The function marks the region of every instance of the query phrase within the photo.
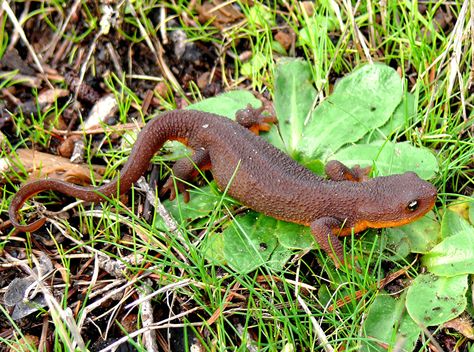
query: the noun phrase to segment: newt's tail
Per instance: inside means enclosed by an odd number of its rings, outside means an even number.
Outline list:
[[[126,193],[139,178],[146,172],[151,159],[167,140],[178,140],[186,144],[189,136],[196,122],[214,118],[212,114],[186,110],[177,110],[164,113],[150,121],[139,134],[128,159],[117,178],[106,184],[99,187],[84,187],[56,179],[47,179],[31,181],[22,186],[13,198],[9,208],[9,217],[12,224],[18,231],[31,232],[38,230],[45,223],[46,219],[41,218],[31,223],[23,225],[18,222],[18,212],[24,203],[33,196],[44,191],[56,191],[72,197],[91,202],[98,202],[118,194]]]

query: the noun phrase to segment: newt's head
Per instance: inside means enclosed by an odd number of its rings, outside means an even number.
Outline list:
[[[359,216],[365,223],[367,227],[376,228],[399,226],[412,222],[416,220],[424,215],[433,208],[437,195],[437,190],[432,184],[419,178],[413,171],[402,174],[382,177],[378,177],[365,182],[369,189],[370,194],[367,201],[359,205]]]

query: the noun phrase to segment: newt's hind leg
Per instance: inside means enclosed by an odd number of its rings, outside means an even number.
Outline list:
[[[263,104],[260,108],[253,108],[249,103],[246,108],[237,111],[236,116],[236,122],[252,131],[254,134],[259,135],[259,131],[269,131],[272,123],[276,123],[277,121],[275,117],[270,115],[263,115],[264,108]]]
[[[342,163],[336,160],[330,160],[326,165],[325,170],[326,174],[331,180],[338,181],[343,181],[345,180],[359,182],[366,181],[371,170],[371,166],[363,168],[357,165],[352,168],[348,167]]]
[[[339,268],[341,264],[345,264],[344,257],[344,252],[343,247],[337,236],[332,232],[336,229],[338,229],[342,226],[342,222],[332,217],[324,217],[316,220],[310,225],[311,231],[312,234],[321,249],[325,251],[331,258],[334,262],[336,267]]]
[[[169,200],[174,200],[176,197],[176,188],[178,193],[182,193],[184,202],[187,203],[190,198],[186,184],[193,180],[197,176],[199,172],[196,168],[197,167],[201,170],[209,170],[211,167],[210,157],[208,151],[203,148],[195,150],[191,158],[184,158],[177,161],[172,168],[172,175],[168,177],[159,194],[163,197],[166,193],[170,192]]]

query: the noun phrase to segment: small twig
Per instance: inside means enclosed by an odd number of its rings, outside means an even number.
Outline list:
[[[46,315],[44,315],[43,320],[41,335],[39,344],[38,345],[38,352],[42,352],[46,350],[46,344],[49,331],[49,317]]]
[[[0,76],[3,79],[7,78],[17,82],[20,84],[28,87],[39,88],[41,84],[41,80],[38,77],[26,75],[18,73],[16,74],[12,74],[12,72],[4,71],[0,71]],[[4,94],[9,93],[7,89],[3,90]]]
[[[117,52],[114,47],[110,42],[107,42],[106,44],[106,48],[110,56],[115,69],[119,78],[124,77],[124,73],[121,66],[119,58]]]
[[[77,131],[59,130],[54,128],[50,131],[53,134],[65,136],[78,135],[83,136],[84,134],[89,135],[94,134],[98,134],[124,131],[135,130],[138,128],[143,127],[146,123],[136,122],[131,122],[133,123],[120,124],[112,126],[88,128],[83,130]]]
[[[371,57],[369,48],[367,47],[366,40],[359,28],[355,20],[354,15],[360,3],[360,0],[358,0],[354,8],[352,8],[351,2],[347,0],[342,0],[346,8],[347,12],[349,18],[355,33],[354,38],[357,46],[362,49],[364,55],[369,63],[373,63],[372,57]]]
[[[29,13],[31,2],[32,1],[26,1],[25,4],[24,9],[18,21],[21,25],[25,20],[29,18]],[[7,51],[10,51],[14,49],[18,41],[19,37],[19,32],[15,31],[12,35],[10,39],[10,42]]]
[[[143,176],[137,181],[137,185],[145,192],[147,199],[150,204],[154,205],[156,210],[163,219],[169,231],[173,233],[177,238],[186,250],[189,250],[189,247],[185,241],[183,233],[180,231],[179,226],[160,201],[159,199],[151,189]],[[187,262],[187,258],[181,258],[184,260]]]
[[[250,352],[257,352],[258,350],[257,348],[255,339],[250,335],[248,330],[244,330],[242,324],[238,323],[236,327],[236,329],[237,333],[241,340],[246,342],[246,350]]]
[[[342,18],[339,6],[335,0],[329,0],[330,6],[331,4],[332,9],[336,15],[339,26],[341,32],[344,32],[344,26],[345,28],[344,22],[342,19]]]
[[[96,301],[92,303],[86,307],[84,309],[77,325],[79,329],[81,329],[89,313],[99,307],[106,301],[110,299],[119,293],[125,290],[129,287],[135,284],[139,279],[140,278],[135,278],[130,281],[119,287],[111,291],[110,291],[102,297]]]
[[[427,328],[423,326],[419,326],[420,328],[430,341],[436,352],[444,352],[443,348],[440,345],[433,335]]]
[[[457,77],[459,84],[462,106],[462,111],[464,120],[467,121],[467,115],[465,107],[464,98],[464,91],[462,81],[462,76],[460,72],[461,55],[462,49],[461,51],[463,40],[463,33],[464,31],[468,32],[468,30],[463,27],[467,13],[470,1],[465,1],[462,7],[452,33],[453,39],[453,50],[449,64],[449,68],[448,70],[449,76],[448,85],[446,91],[446,96],[448,99],[446,104],[450,104],[449,102],[451,97],[452,91]],[[466,26],[469,27],[469,22]]]
[[[111,344],[105,348],[99,351],[100,352],[114,351],[117,347],[126,342],[130,339],[140,335],[151,329],[165,329],[175,327],[173,328],[178,328],[194,326],[201,326],[205,323],[200,322],[198,323],[174,324],[167,323],[170,321],[179,319],[192,313],[202,308],[200,307],[196,307],[180,314],[176,315],[171,318],[166,319],[152,325],[146,328],[142,328],[131,333],[123,337]]]
[[[219,317],[222,313],[224,311],[235,296],[234,291],[238,290],[240,287],[240,283],[238,282],[237,281],[231,289],[229,294],[225,299],[224,305],[221,307],[217,308],[217,309],[207,321],[206,327],[207,326],[209,326],[213,324]]]
[[[86,55],[84,62],[81,67],[80,71],[79,80],[77,83],[77,87],[75,91],[74,100],[77,100],[80,89],[86,73],[88,64],[94,52],[100,37],[108,33],[110,29],[110,22],[112,22],[112,16],[114,12],[111,7],[107,5],[103,5],[101,8],[102,12],[103,12],[100,21],[100,29],[94,38],[91,45],[89,50]]]
[[[142,290],[138,290],[139,292],[139,299],[142,300],[141,306],[142,325],[145,328],[152,326],[154,321],[153,316],[153,309],[150,298],[143,300],[146,297],[152,293],[151,287],[152,283],[151,279],[146,279],[142,286]],[[143,335],[144,346],[146,351],[153,352],[158,352],[158,346],[156,340],[156,332],[152,329],[147,330]]]
[[[151,299],[156,296],[164,292],[173,291],[177,289],[178,288],[184,287],[189,285],[193,281],[190,279],[186,279],[170,284],[163,287],[147,295],[142,297],[138,300],[135,301],[125,306],[126,309],[132,309],[138,305],[146,301]]]
[[[164,5],[160,7],[160,33],[162,38],[163,44],[167,45],[169,41],[167,36],[166,25],[166,5],[165,7]]]
[[[80,334],[80,330],[76,324],[70,309],[68,308],[64,310],[53,295],[33,269],[26,267],[29,275],[34,278],[38,287],[42,293],[49,309],[50,315],[54,323],[56,331],[67,348],[67,349],[72,351],[76,350],[76,347],[81,350],[85,350],[85,344]],[[68,327],[68,331],[64,328],[64,324]],[[73,337],[71,341],[70,335]]]

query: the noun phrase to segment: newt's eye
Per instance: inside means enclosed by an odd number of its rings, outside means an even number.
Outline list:
[[[419,203],[417,200],[414,200],[409,203],[408,202],[407,209],[411,212],[412,212],[418,209]]]

